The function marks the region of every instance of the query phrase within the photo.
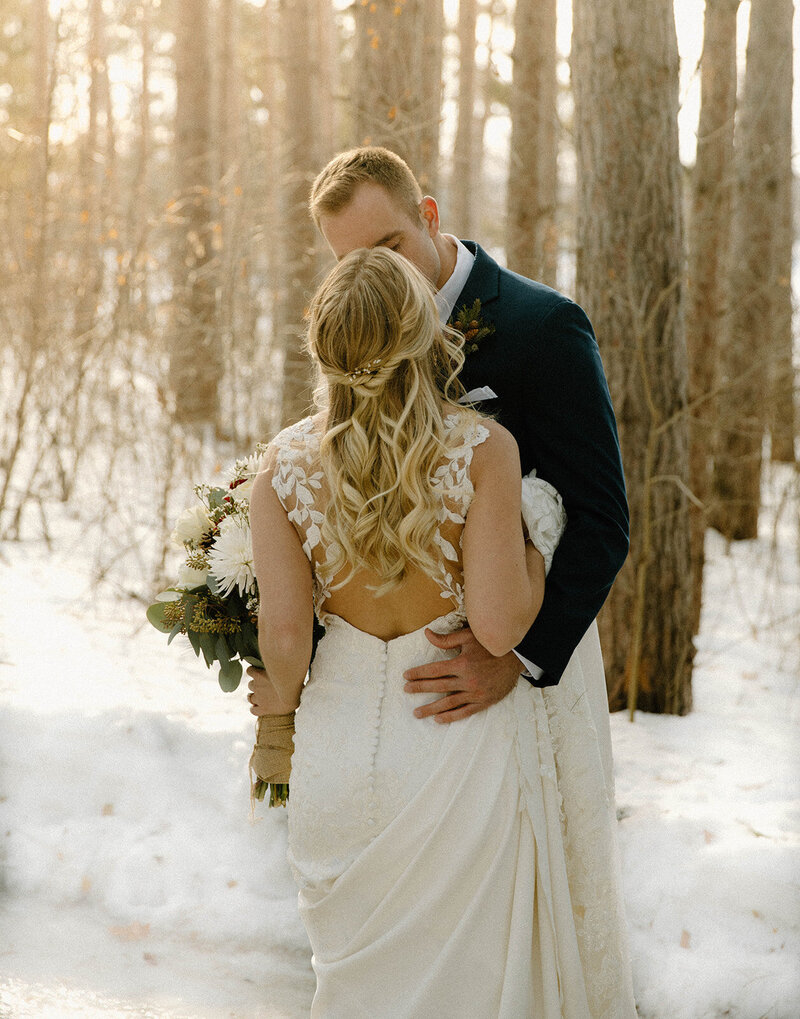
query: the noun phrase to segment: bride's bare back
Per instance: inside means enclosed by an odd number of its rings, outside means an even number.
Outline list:
[[[325,601],[323,607],[324,612],[339,616],[356,628],[386,641],[414,631],[458,607],[454,598],[443,598],[441,586],[419,568],[412,568],[406,578],[391,591],[376,597],[375,588],[381,584],[381,578],[369,571],[362,570],[353,575],[346,585],[335,591]]]

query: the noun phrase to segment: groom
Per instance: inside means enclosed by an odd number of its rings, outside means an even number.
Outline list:
[[[519,446],[523,476],[533,469],[562,495],[568,522],[548,575],[541,612],[517,649],[502,658],[492,658],[466,628],[447,635],[426,634],[435,646],[459,651],[453,658],[406,671],[406,691],[442,694],[440,698],[414,712],[420,717],[433,714],[439,722],[452,722],[482,710],[506,696],[523,673],[536,687],[557,685],[573,652],[602,605],[628,551],[628,512],[616,424],[596,340],[586,315],[576,304],[553,290],[500,267],[479,245],[440,232],[438,204],[423,193],[407,164],[395,154],[380,147],[365,147],[338,154],[316,177],[309,200],[310,213],[337,259],[360,247],[387,246],[410,260],[432,282],[443,322],[479,305],[478,348],[468,356],[460,379],[467,391],[490,390],[483,407],[513,433]]]

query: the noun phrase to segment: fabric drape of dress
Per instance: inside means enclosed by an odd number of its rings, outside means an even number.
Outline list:
[[[429,1019],[433,1017],[483,1019],[635,1017],[617,851],[608,721],[597,692],[604,678],[596,627],[589,628],[558,687],[539,690],[522,678],[506,698],[489,709],[447,726],[413,716],[413,707],[433,698],[404,692],[403,670],[448,656],[428,642],[423,628],[385,642],[326,612],[320,529],[322,480],[317,432],[309,418],[279,434],[273,484],[315,567],[315,606],[325,627],[296,716],[289,810],[289,860],[299,888],[299,909],[309,935],[317,984],[311,1016],[329,1019]],[[441,525],[463,524],[473,492],[469,471],[473,450],[489,433],[471,417],[455,414],[447,419],[448,454],[434,479],[442,494]],[[428,625],[447,633],[465,624],[459,550],[440,533],[442,596],[457,607]]]

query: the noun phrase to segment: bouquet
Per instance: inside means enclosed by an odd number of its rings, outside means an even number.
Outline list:
[[[263,669],[257,637],[258,591],[253,568],[253,556],[249,517],[249,497],[266,444],[259,444],[252,456],[236,461],[230,481],[224,486],[197,485],[194,489],[199,501],[181,513],[171,536],[172,543],[186,551],[175,584],[158,594],[146,614],[153,627],[168,635],[168,645],[178,634],[185,635],[198,658],[202,655],[208,668],[219,664],[219,684],[224,692],[237,690],[243,671],[242,662]],[[258,720],[256,745],[251,763],[256,775],[252,788],[253,796],[261,801],[269,787],[271,807],[286,802],[288,795],[288,762],[291,752],[291,725],[284,716],[267,716]],[[275,719],[277,735],[271,732],[271,718]]]

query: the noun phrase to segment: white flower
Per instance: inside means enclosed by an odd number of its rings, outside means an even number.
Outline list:
[[[229,491],[229,493],[237,502],[241,502],[243,500],[249,500],[255,479],[255,474],[242,482],[234,488]]]
[[[171,542],[181,548],[186,544],[196,544],[206,533],[211,531],[213,524],[212,520],[204,506],[200,505],[195,505],[182,512],[171,535]]]
[[[195,569],[183,563],[178,570],[176,586],[189,590],[204,585],[206,581],[208,573],[207,569]]]
[[[224,519],[220,526],[220,530],[208,555],[210,571],[218,581],[221,594],[227,597],[236,586],[242,595],[250,592],[254,587],[253,556],[251,532],[248,521],[243,516],[235,515]]]
[[[230,489],[230,493],[237,501],[248,500],[256,477],[261,470],[264,451],[267,447],[260,443],[256,452],[245,458],[237,459],[229,483],[240,481],[241,483]]]

